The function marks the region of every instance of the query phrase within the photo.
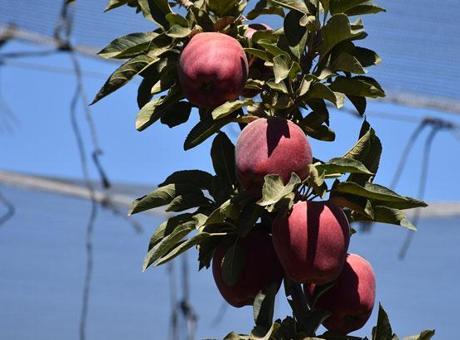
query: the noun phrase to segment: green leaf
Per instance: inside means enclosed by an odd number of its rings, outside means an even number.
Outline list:
[[[272,3],[277,4],[285,8],[295,10],[305,14],[309,13],[308,9],[304,1],[300,0],[271,0]]]
[[[155,94],[163,92],[167,90],[173,86],[176,82],[177,76],[177,65],[173,64],[167,64],[162,70],[158,80],[152,87],[151,90],[151,94]]]
[[[268,1],[264,0],[259,0],[254,8],[247,13],[246,18],[249,20],[253,20],[260,16],[261,15],[277,15],[283,17],[284,17],[284,13],[283,9],[277,6],[272,6]]]
[[[140,110],[141,109],[151,100],[153,96],[151,92],[152,86],[156,83],[157,79],[153,74],[152,77],[145,77],[142,81],[138,89],[137,99],[137,103]]]
[[[166,17],[167,14],[172,13],[168,0],[137,0],[142,11],[144,15],[147,19],[152,20],[161,26],[165,28],[169,28],[169,23]]]
[[[228,248],[226,252],[222,261],[221,267],[222,273],[222,278],[225,284],[231,287],[237,284],[241,274],[244,269],[245,265],[246,257],[242,248],[238,246],[236,241],[232,246]]]
[[[258,205],[263,206],[267,206],[275,204],[285,197],[287,195],[293,192],[296,188],[302,182],[296,173],[292,173],[290,180],[285,186],[280,176],[276,175],[266,175],[264,178],[264,183],[262,191],[262,197],[257,203]]]
[[[151,42],[158,34],[154,32],[146,32],[144,33],[134,33],[123,36],[118,38],[114,40],[102,50],[97,54],[100,56],[107,59],[112,58],[117,58],[124,59],[128,58],[133,57],[146,51],[148,48]]]
[[[135,126],[138,131],[142,131],[154,123],[159,119],[163,117],[168,111],[173,109],[175,104],[184,96],[177,90],[179,89],[173,87],[169,92],[167,96],[162,97],[153,99],[152,101],[148,103],[141,109],[137,115]]]
[[[217,176],[223,180],[227,187],[231,188],[236,183],[235,160],[235,148],[233,144],[224,132],[219,132],[214,139],[211,149],[211,153],[212,161],[215,172]]]
[[[379,55],[375,52],[369,49],[364,48],[360,47],[354,47],[352,54],[358,59],[360,63],[363,67],[367,67],[375,65],[381,63],[381,59]]]
[[[274,64],[273,69],[275,77],[275,82],[278,83],[287,78],[289,74],[290,70],[290,65],[291,63],[290,58],[285,55],[278,55],[272,59]]]
[[[270,61],[272,59],[266,51],[254,48],[246,48],[244,49],[247,54],[252,55],[256,57],[266,61]]]
[[[200,189],[193,185],[182,183],[177,184],[169,184],[158,188],[149,194],[135,200],[132,204],[129,214],[130,215],[151,209],[167,205],[171,203],[175,199],[182,196],[187,195],[187,196],[194,195],[198,197],[203,194]],[[176,201],[174,204],[176,206],[184,203]],[[198,200],[195,204],[199,204]]]
[[[208,8],[220,17],[222,17],[228,14],[238,6],[239,1],[237,0],[209,0],[207,1],[208,5]]]
[[[372,329],[372,340],[388,340],[393,339],[393,333],[387,313],[386,313],[381,304],[379,304],[379,308],[377,325]]]
[[[358,96],[374,98],[385,97],[385,93],[378,83],[377,83],[371,78],[359,76],[358,77],[350,78],[339,76],[334,81],[330,86],[332,90],[343,93],[347,95],[354,96]]]
[[[420,333],[420,334],[412,336],[404,337],[403,340],[430,340],[435,334],[435,330],[425,330]]]
[[[229,123],[233,121],[233,116],[228,116],[222,119],[216,120],[210,119],[202,120],[196,125],[194,126],[186,138],[184,145],[184,150],[188,150],[200,144],[212,135],[220,130],[224,126]]]
[[[319,48],[322,60],[337,44],[342,42],[350,40],[359,39],[365,37],[365,32],[361,29],[353,29],[348,18],[345,14],[336,14],[330,18],[326,25],[321,29],[322,40]]]
[[[371,14],[376,14],[381,12],[385,12],[385,9],[381,7],[374,5],[369,4],[365,4],[363,5],[357,6],[350,9],[345,12],[348,16],[353,16]]]
[[[119,67],[109,78],[100,90],[94,99],[91,104],[93,104],[122,87],[134,77],[146,69],[150,66],[158,62],[159,58],[152,58],[148,56],[144,55],[140,55],[128,61]]]
[[[315,166],[319,172],[325,172],[326,175],[333,174],[355,173],[373,175],[365,166],[364,164],[357,160],[351,158],[347,158],[341,157],[343,158],[334,158],[330,160],[326,163],[317,165]]]
[[[180,245],[180,241],[194,229],[194,225],[189,223],[179,225],[168,235],[162,239],[162,240],[149,250],[145,258],[144,257],[143,272],[152,264],[156,265],[160,258],[164,256],[174,248]]]
[[[173,24],[166,33],[167,36],[174,38],[185,38],[189,36],[192,32],[192,30],[188,27],[184,27],[180,25],[176,24]]]
[[[286,94],[288,94],[288,90],[284,82],[277,83],[270,81],[271,82],[267,82],[266,85],[273,90]]]
[[[210,204],[209,200],[205,197],[202,191],[196,191],[194,192],[185,192],[178,195],[171,201],[166,210],[168,212],[179,212],[193,208],[198,207],[202,207],[206,206]]]
[[[300,43],[306,32],[306,28],[300,25],[299,20],[305,15],[295,10],[291,10],[286,16],[284,22],[284,30],[285,36],[290,46],[295,46]]]
[[[274,312],[275,301],[279,286],[275,281],[266,287],[258,293],[254,300],[253,305],[253,315],[256,327],[252,330],[251,335],[256,337],[261,338],[265,337],[272,327]]]
[[[381,202],[381,205],[391,204],[396,207],[399,205],[412,208],[419,207],[424,207],[428,205],[426,203],[406,196],[402,196],[387,188],[383,186],[376,184],[366,182],[363,186],[353,182],[344,182],[340,183],[335,183],[332,191],[345,194],[350,194],[370,199],[376,201]]]
[[[353,96],[347,96],[347,97],[356,109],[358,113],[362,116],[365,114],[366,109],[367,105],[367,101],[365,97]]]
[[[343,71],[358,74],[365,74],[366,71],[361,64],[357,58],[347,52],[343,52],[334,59],[332,61],[330,68],[333,71]]]
[[[158,266],[167,262],[173,259],[184,252],[193,247],[198,245],[209,238],[213,236],[212,234],[202,232],[195,235],[189,239],[183,242],[179,243],[159,258],[155,261],[154,265]]]
[[[193,227],[196,223],[193,218],[193,215],[189,213],[183,213],[185,214],[180,214],[172,217],[160,224],[160,225],[155,231],[151,237],[149,244],[148,250],[150,250],[162,240],[166,236],[172,233],[176,227],[183,224],[187,224]]]
[[[175,13],[170,13],[166,15],[166,20],[171,24],[169,25],[174,25],[176,24],[184,27],[188,27],[189,25],[188,20],[179,14]]]
[[[307,100],[316,98],[317,99],[325,99],[329,101],[334,104],[338,108],[343,107],[344,100],[344,96],[340,93],[336,93],[332,90],[328,86],[318,82],[312,85],[307,93],[306,98]]]
[[[211,114],[213,119],[216,120],[223,118],[240,109],[246,106],[251,104],[253,102],[252,99],[247,98],[247,99],[240,100],[238,99],[234,101],[226,102],[223,104],[214,109]]]
[[[204,224],[205,225],[221,224],[225,222],[229,218],[234,220],[238,219],[240,213],[240,209],[239,205],[234,203],[232,199],[228,199],[210,214]]]
[[[379,138],[377,137],[373,128],[371,128],[368,122],[364,121],[362,125],[361,130],[359,141],[342,157],[355,159],[361,161],[365,165],[367,169],[373,173],[377,173],[379,167],[380,159],[382,151],[382,145]],[[348,179],[362,184],[368,180],[370,176],[362,175],[353,175]]]
[[[182,101],[170,105],[168,108],[168,114],[161,115],[161,122],[171,128],[177,126],[186,122],[189,118],[191,112],[192,106],[188,101]]]
[[[416,227],[408,220],[406,216],[403,212],[399,210],[381,206],[374,206],[374,221],[384,223],[390,224],[399,225],[413,231],[416,231]]]

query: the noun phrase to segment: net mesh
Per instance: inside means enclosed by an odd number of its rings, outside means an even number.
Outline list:
[[[460,77],[460,67],[457,61],[460,50],[460,26],[455,15],[460,9],[460,2],[456,0],[448,0],[441,2],[426,0],[411,0],[399,1],[393,0],[380,3],[388,10],[385,14],[366,16],[364,19],[369,36],[364,45],[379,52],[383,60],[383,64],[371,70],[371,75],[379,79],[387,90],[393,94],[411,94],[456,103],[457,107],[460,102],[457,87],[457,81]],[[117,36],[135,31],[146,31],[152,28],[152,24],[135,14],[133,9],[123,7],[107,13],[103,12],[107,0],[76,0],[75,19],[72,38],[74,43],[99,49]],[[59,16],[61,1],[51,0],[0,0],[0,25],[14,24],[20,28],[47,35],[52,36]],[[250,0],[249,8],[254,7]]]

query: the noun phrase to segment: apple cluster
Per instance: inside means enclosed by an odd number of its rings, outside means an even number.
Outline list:
[[[237,244],[245,259],[237,281],[230,285],[223,278],[224,257],[232,245],[223,243],[218,246],[213,257],[212,270],[218,289],[227,302],[236,307],[251,305],[259,291],[274,283],[279,288],[284,277],[303,285],[312,308],[327,311],[331,314],[323,323],[328,330],[336,334],[347,334],[362,327],[370,317],[374,305],[375,293],[375,277],[371,265],[359,255],[348,253],[350,237],[350,226],[344,211],[329,201],[312,201],[299,199],[287,213],[274,216],[270,223],[252,231],[245,237],[239,239]],[[240,43],[232,37],[221,33],[207,32],[196,34],[185,47],[179,60],[179,80],[184,93],[191,103],[201,108],[214,108],[228,101],[232,101],[241,96],[254,96],[243,89],[249,74],[256,72],[269,73],[264,68],[263,61],[253,57],[248,59]],[[303,130],[292,121],[281,117],[267,117],[254,120],[245,127],[238,138],[235,149],[236,173],[241,190],[255,197],[261,196],[265,175],[278,175],[287,184],[293,172],[303,181],[309,176],[309,166],[312,162],[312,150]],[[255,25],[248,28],[246,34],[249,38],[258,29],[271,29],[265,25]]]

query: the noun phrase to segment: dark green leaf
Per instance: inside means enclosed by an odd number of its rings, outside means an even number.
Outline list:
[[[233,116],[228,116],[222,119],[216,120],[210,119],[202,120],[196,125],[191,130],[186,139],[184,145],[184,150],[188,150],[200,144],[212,135],[220,130],[224,126],[229,123],[233,120]]]
[[[322,59],[338,44],[344,41],[352,40],[356,39],[363,38],[365,33],[362,29],[353,29],[350,24],[348,17],[344,14],[337,14],[332,16],[327,23],[321,30],[322,41],[320,47],[320,53]]]
[[[407,218],[406,215],[402,211],[381,206],[375,206],[374,209],[374,221],[377,222],[399,225],[415,232],[416,228]]]
[[[224,256],[221,267],[222,273],[222,278],[225,284],[231,287],[235,285],[238,281],[240,277],[241,272],[244,270],[246,258],[245,254],[242,248],[238,246],[237,242],[230,247],[229,247]]]
[[[372,333],[372,340],[389,340],[393,338],[393,333],[387,313],[386,313],[381,304],[379,304],[379,309],[377,325],[373,328]]]
[[[161,115],[161,123],[165,124],[171,128],[177,126],[186,122],[189,118],[191,112],[192,106],[189,102],[182,101],[172,104],[168,107],[168,114]]]
[[[104,11],[108,11],[113,9],[124,5],[128,3],[128,0],[109,0],[109,1]]]
[[[287,40],[290,46],[295,46],[300,43],[301,40],[306,32],[306,28],[301,26],[299,23],[300,19],[305,15],[295,10],[291,10],[286,16],[284,22],[284,32]]]
[[[148,56],[144,55],[140,55],[128,61],[119,67],[109,78],[100,90],[94,99],[91,104],[95,103],[101,99],[117,90],[128,82],[136,75],[137,75],[147,68],[160,60],[157,58],[152,58]]]
[[[148,103],[141,109],[137,115],[135,128],[139,131],[143,130],[154,123],[159,119],[163,117],[163,115],[168,114],[168,110],[173,110],[175,104],[183,97],[177,88],[173,87],[169,92],[167,96],[162,97],[153,99],[152,101]]]
[[[358,74],[364,74],[367,72],[360,63],[358,59],[352,55],[346,52],[343,52],[333,59],[329,68],[333,71],[343,71]]]
[[[207,219],[204,224],[207,225],[222,224],[228,219],[237,220],[240,214],[240,206],[234,202],[230,199],[229,199],[223,203],[209,215]]]
[[[261,338],[265,337],[272,327],[274,311],[275,299],[279,288],[277,283],[273,282],[266,287],[258,293],[254,300],[253,305],[253,315],[256,327],[252,330],[251,335],[256,337]]]
[[[165,28],[169,28],[169,23],[166,18],[166,15],[172,12],[168,2],[168,0],[137,0],[145,17],[156,22],[158,24]]]
[[[235,9],[238,5],[239,0],[209,0],[207,1],[209,9],[212,11],[220,17],[222,17],[226,15],[231,14],[231,11]]]
[[[230,140],[225,133],[219,132],[217,136],[214,139],[211,149],[211,153],[212,161],[215,172],[218,177],[222,178],[223,182],[227,184],[225,185],[230,188],[234,185],[236,181],[235,164],[235,148],[233,144]]]
[[[166,210],[168,212],[179,212],[193,208],[197,207],[201,207],[209,205],[209,201],[204,195],[201,191],[196,191],[194,192],[188,192],[182,193],[178,195],[171,201]]]
[[[336,93],[332,90],[328,86],[318,82],[312,85],[306,95],[306,100],[311,99],[325,99],[329,101],[334,104],[338,108],[342,108],[344,101],[344,97],[341,93]]]
[[[271,58],[267,52],[263,50],[261,50],[254,48],[246,48],[244,49],[246,53],[254,56],[261,59],[266,61],[270,61],[271,59]]]
[[[156,83],[157,79],[153,77],[145,77],[142,81],[138,89],[137,102],[139,109],[141,109],[151,100],[153,96],[151,92],[152,86]]]
[[[359,61],[363,67],[367,67],[379,64],[381,61],[381,59],[377,53],[371,50],[365,48],[359,47],[354,47],[352,53]]]
[[[360,77],[348,78],[340,76],[336,78],[330,87],[334,91],[343,93],[347,95],[356,96],[360,96],[373,98],[384,97],[385,93],[380,86],[372,81],[372,78],[364,77]]]
[[[357,111],[361,116],[365,114],[366,109],[367,105],[367,101],[365,97],[353,96],[347,96],[347,97],[351,102],[353,104]]]
[[[174,25],[176,24],[184,27],[188,27],[189,25],[189,24],[186,18],[185,18],[179,14],[175,13],[170,13],[166,15],[166,20],[171,24],[169,25]]]

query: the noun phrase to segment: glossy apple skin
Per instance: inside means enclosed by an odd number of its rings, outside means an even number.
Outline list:
[[[221,267],[224,256],[229,246],[222,245],[218,246],[215,252],[212,263],[212,270],[215,282],[221,294],[228,303],[235,307],[242,307],[246,305],[252,305],[254,299],[260,291],[268,286],[272,283],[276,283],[279,290],[283,276],[283,271],[272,245],[271,237],[264,230],[250,232],[247,237],[240,239],[238,244],[240,248],[245,254],[245,264],[238,281],[233,287],[228,285],[223,281]]]
[[[331,332],[338,335],[345,335],[363,327],[370,317],[374,306],[375,298],[376,284],[375,275],[372,267],[369,262],[359,255],[353,254],[349,254],[347,258],[342,272],[336,281],[334,286],[322,294],[318,299],[314,307],[319,310],[325,310],[331,312],[331,316],[326,319],[322,324]],[[315,290],[311,286],[310,291]]]
[[[242,187],[249,192],[255,194],[259,193],[263,185],[265,175],[275,174],[280,176],[286,184],[289,180],[293,171],[302,179],[306,178],[309,172],[308,166],[312,161],[312,151],[306,136],[299,126],[289,120],[274,117],[272,118],[260,118],[252,122],[245,127],[241,133],[237,141],[235,150],[236,168],[237,177]]]
[[[312,283],[323,284],[335,280],[340,274],[344,265],[350,238],[349,223],[342,210],[328,202],[308,201],[300,201],[293,206],[292,210],[288,216],[279,216],[273,221],[272,236],[274,247],[287,276],[296,282],[303,283]]]
[[[218,32],[203,32],[195,35],[189,42],[183,50],[180,57],[178,69],[179,82],[186,98],[193,104],[201,108],[214,108],[228,101],[232,101],[238,98],[242,91],[248,75],[248,62],[244,50],[238,41],[232,37]]]

